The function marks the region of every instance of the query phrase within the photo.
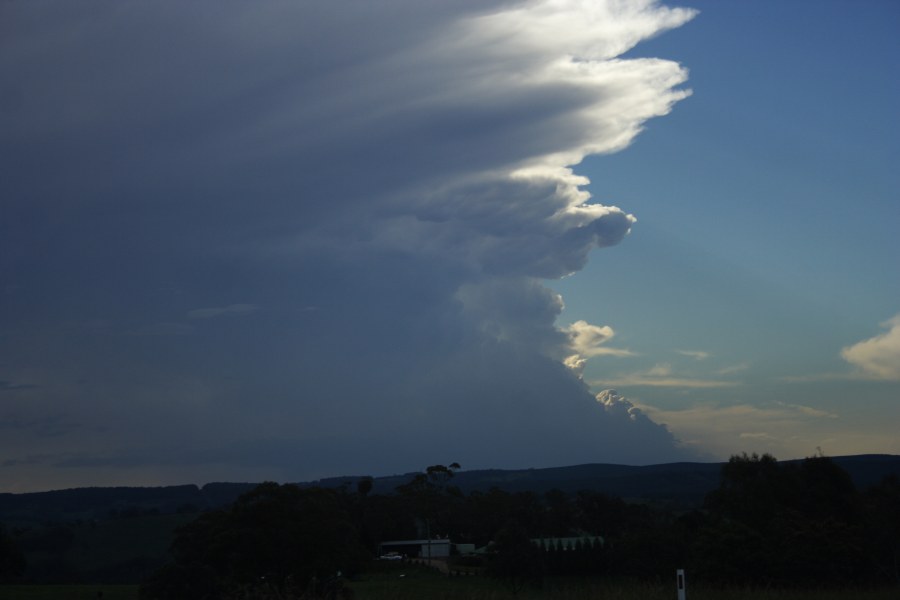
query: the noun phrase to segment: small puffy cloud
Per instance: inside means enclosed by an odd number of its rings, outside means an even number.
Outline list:
[[[581,354],[588,355],[594,355],[610,350],[600,345],[613,338],[615,334],[611,327],[607,326],[599,326],[590,324],[583,320],[578,320],[563,330],[569,335],[573,348]]]
[[[877,379],[900,381],[900,313],[887,321],[880,324],[888,331],[844,348],[841,352],[841,356],[847,361],[860,369],[867,375]]]
[[[587,359],[598,356],[635,356],[631,350],[610,347],[603,345],[615,336],[615,332],[611,327],[594,325],[583,320],[579,320],[560,330],[568,337],[570,349],[575,352],[564,359],[564,364],[578,373],[582,371]]]

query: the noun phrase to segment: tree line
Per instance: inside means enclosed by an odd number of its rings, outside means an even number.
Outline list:
[[[171,548],[171,560],[142,584],[142,598],[149,600],[225,598],[270,591],[272,597],[326,596],[338,588],[341,579],[362,573],[377,554],[380,541],[433,537],[488,548],[484,556],[452,558],[508,582],[514,589],[558,576],[629,578],[669,580],[677,567],[689,570],[693,581],[709,584],[793,587],[837,587],[900,585],[900,479],[893,475],[867,490],[858,490],[847,473],[827,457],[817,456],[786,465],[769,455],[733,455],[722,469],[721,483],[697,510],[675,512],[647,504],[630,502],[595,491],[531,493],[494,489],[464,494],[452,484],[457,465],[433,465],[391,494],[372,494],[371,478],[335,489],[307,488],[265,482],[226,508],[206,512],[178,530]],[[8,535],[0,534],[0,577],[11,579],[22,565]],[[533,544],[534,539],[601,535],[603,543],[581,542],[572,547]]]

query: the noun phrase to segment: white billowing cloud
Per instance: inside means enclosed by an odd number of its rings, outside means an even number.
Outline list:
[[[626,398],[613,389],[609,389],[599,392],[595,397],[596,401],[603,407],[606,412],[616,416],[624,416],[633,421],[645,420],[649,422],[648,418],[643,411]]]
[[[535,466],[590,461],[650,462],[683,455],[669,432],[618,400],[599,405],[574,371],[592,356],[630,354],[609,346],[613,329],[581,322],[559,329],[562,299],[542,283],[580,271],[593,250],[622,242],[637,221],[625,209],[594,203],[576,166],[587,154],[613,152],[630,144],[648,119],[665,115],[684,97],[687,71],[672,60],[621,58],[636,43],[689,21],[695,13],[646,0],[464,0],[437,4],[406,0],[371,3],[203,1],[180,5],[111,0],[54,11],[38,0],[3,7],[16,27],[0,38],[0,81],[10,82],[0,121],[0,156],[9,166],[4,197],[35,214],[56,214],[65,201],[66,226],[52,223],[39,232],[1,231],[0,256],[16,256],[24,235],[53,240],[35,266],[17,270],[60,288],[33,287],[41,296],[18,304],[35,312],[0,316],[16,323],[47,323],[41,343],[22,325],[0,345],[54,347],[54,356],[18,351],[18,361],[44,361],[88,374],[66,399],[113,433],[103,439],[112,458],[118,445],[134,449],[132,466],[175,446],[170,462],[219,463],[237,456],[282,469],[294,480],[310,472],[292,457],[319,456],[318,473],[403,470],[452,459],[467,466]],[[87,320],[102,314],[131,331],[187,314],[192,335],[97,336],[85,344],[57,340],[51,317],[56,313]],[[175,382],[199,378],[204,400],[166,440],[161,434],[177,406],[157,400],[176,397]],[[125,415],[107,410],[122,397],[133,398]],[[253,319],[218,319],[215,327],[202,327],[198,320],[253,314]],[[236,294],[251,294],[257,304],[228,304]],[[71,296],[80,300],[65,310],[45,310]],[[397,450],[434,448],[434,456]],[[53,414],[51,398],[40,410]]]
[[[491,85],[477,88],[483,92],[497,84],[501,89],[535,92],[550,84],[571,101],[566,117],[578,119],[584,128],[581,132],[567,131],[568,135],[579,135],[579,143],[556,149],[544,160],[534,162],[556,166],[577,164],[585,154],[615,151],[628,145],[646,119],[667,113],[672,103],[686,96],[687,92],[673,88],[683,82],[683,73],[672,69],[672,63],[653,59],[621,60],[616,58],[644,39],[685,23],[695,15],[695,10],[662,7],[652,0],[589,2],[581,0],[550,0],[523,3],[461,21],[451,32],[452,40],[442,51],[466,58],[477,78]],[[475,56],[490,56],[494,60],[478,63]],[[566,127],[565,121],[554,117],[555,125]],[[593,90],[590,99],[579,92]],[[467,90],[459,90],[456,94],[462,98]]]
[[[886,332],[844,348],[841,352],[841,356],[847,361],[860,369],[866,374],[875,378],[895,381],[900,379],[900,315],[896,315],[881,325],[887,329]]]
[[[605,346],[604,344],[613,338],[615,334],[611,327],[593,325],[583,320],[579,320],[561,330],[569,337],[571,348],[574,352],[564,359],[565,365],[580,374],[587,360],[592,357],[605,355],[614,356],[631,356],[635,354],[629,350]]]
[[[608,326],[599,326],[590,324],[582,320],[573,323],[564,329],[571,339],[572,347],[581,354],[587,356],[594,356],[602,354],[611,354],[628,355],[628,351],[606,348],[601,345],[613,338],[615,334],[612,328]]]
[[[513,4],[504,10],[475,17],[466,37],[461,40],[461,46],[470,46],[472,38],[482,38],[487,43],[497,47],[497,51],[511,59],[530,53],[543,60],[551,62],[558,58],[555,54],[560,46],[560,37],[565,36],[564,44],[571,56],[578,60],[599,60],[615,58],[628,50],[642,40],[655,35],[664,30],[680,26],[695,14],[694,10],[662,7],[654,0],[639,0],[628,2],[602,2],[551,0]]]

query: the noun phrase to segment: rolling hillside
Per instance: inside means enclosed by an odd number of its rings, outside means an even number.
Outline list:
[[[594,490],[633,501],[662,503],[675,508],[691,508],[699,506],[706,494],[718,485],[721,463],[671,463],[649,466],[633,466],[606,464],[588,464],[553,468],[514,470],[475,470],[458,472],[452,482],[464,492],[486,491],[494,487],[511,492],[528,491],[542,493],[554,488],[567,492]],[[195,512],[227,505],[257,484],[251,483],[210,483],[200,487],[193,485],[139,488],[83,488],[23,494],[0,494],[0,522],[12,525],[98,520],[121,515],[172,514],[182,512]],[[859,489],[864,489],[890,474],[900,475],[900,455],[860,455],[831,458],[848,471]],[[415,473],[374,477],[373,494],[392,494],[399,485],[409,481]],[[363,475],[330,478],[297,484],[303,487],[319,486],[326,487],[354,486]]]

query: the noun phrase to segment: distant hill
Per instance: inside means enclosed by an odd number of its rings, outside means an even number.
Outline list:
[[[465,493],[496,488],[511,492],[531,491],[540,494],[554,488],[567,492],[590,489],[629,500],[687,509],[700,506],[706,494],[718,486],[722,463],[671,463],[646,466],[591,464],[552,468],[513,470],[498,469],[459,471],[451,482]],[[0,494],[0,523],[27,524],[100,520],[114,516],[194,512],[226,506],[243,493],[256,487],[254,483],[210,483],[201,487],[190,485],[146,488],[130,487],[104,488],[82,488],[23,494]],[[849,473],[858,488],[863,489],[878,482],[890,473],[900,476],[900,455],[861,455],[831,458]],[[409,481],[416,473],[373,478],[373,494],[391,494],[400,485]],[[353,489],[362,476],[346,476],[299,483],[303,487],[338,487],[345,485]]]
[[[464,492],[485,491],[495,487],[510,492],[532,491],[540,494],[555,488],[570,493],[582,490],[592,490],[634,501],[661,503],[674,508],[691,508],[700,506],[707,494],[718,486],[723,463],[695,463],[686,462],[643,466],[633,466],[609,464],[589,464],[551,468],[516,470],[475,470],[458,472],[451,482]],[[849,473],[858,489],[864,489],[879,482],[886,476],[892,474],[900,475],[900,455],[856,455],[830,458]],[[374,478],[373,493],[391,494],[396,487],[410,480],[416,473]],[[342,485],[353,485],[362,477],[352,476],[325,479],[300,485],[317,485],[325,487],[338,487]],[[802,459],[780,461],[784,464],[801,463]]]
[[[14,494],[8,493],[0,494],[0,523],[23,525],[46,523],[64,523],[80,521],[95,521],[117,516],[136,516],[152,514],[188,513],[225,506],[235,501],[242,494],[258,485],[254,483],[209,483],[201,487],[190,485],[155,487],[91,487],[32,493]]]

